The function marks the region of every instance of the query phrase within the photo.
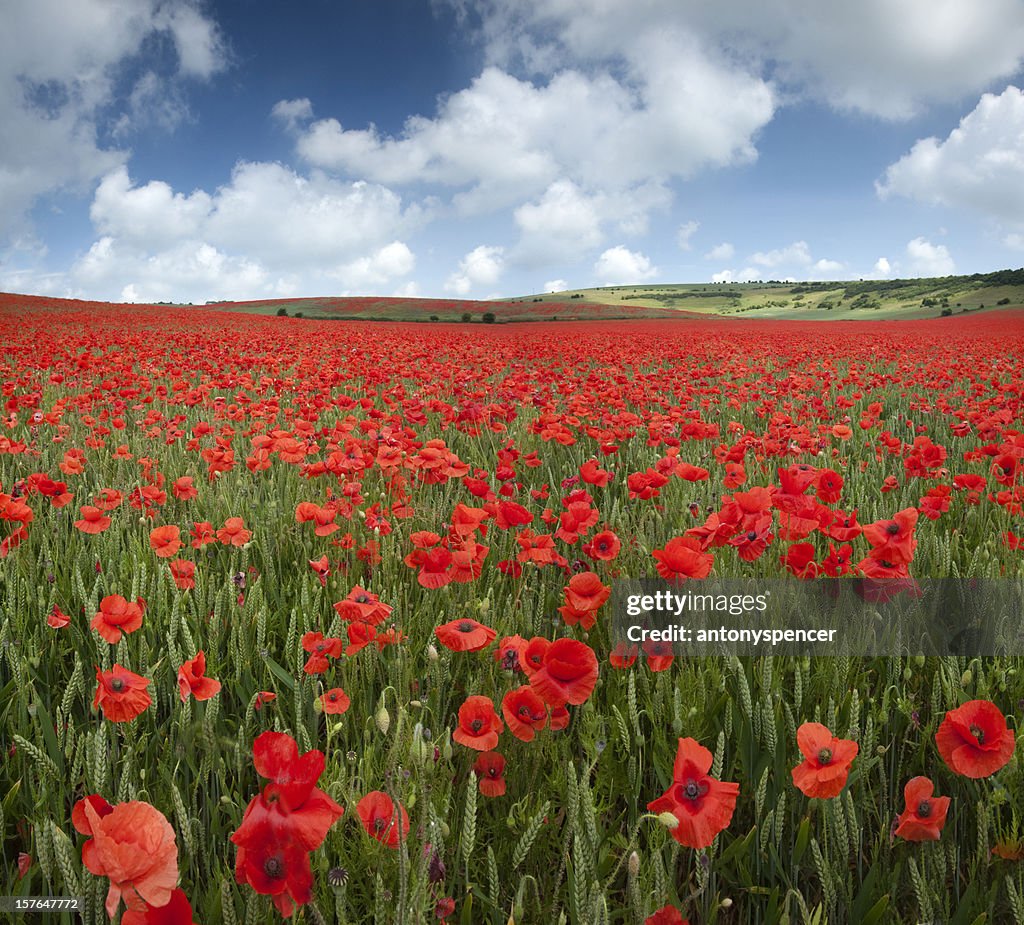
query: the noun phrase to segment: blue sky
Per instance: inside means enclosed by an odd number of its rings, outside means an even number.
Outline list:
[[[693,0],[208,0],[0,0],[0,290],[128,301],[182,301],[357,294],[484,298],[594,285],[758,279],[839,279],[983,272],[1024,264],[1024,5],[1018,0],[738,0],[713,5]]]

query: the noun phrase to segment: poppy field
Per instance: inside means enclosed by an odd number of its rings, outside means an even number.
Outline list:
[[[0,692],[4,895],[82,897],[85,923],[506,923],[1005,923],[1024,921],[1024,657],[686,657],[654,642],[636,648],[612,641],[612,591],[617,580],[659,577],[690,589],[708,578],[803,581],[1024,577],[1024,314],[1012,311],[919,321],[775,322],[712,318],[478,325],[324,321],[169,307],[22,304],[0,299]],[[18,921],[79,921],[77,913],[21,913]]]

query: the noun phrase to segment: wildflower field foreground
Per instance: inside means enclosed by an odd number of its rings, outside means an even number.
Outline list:
[[[613,645],[610,592],[616,579],[662,577],[693,589],[710,576],[824,582],[940,577],[1021,578],[1024,529],[1024,316],[1010,311],[916,322],[743,322],[725,319],[496,325],[395,324],[300,320],[162,307],[25,308],[10,296],[0,306],[0,548],[3,894],[83,896],[86,923],[461,923],[1006,923],[1024,920],[1024,762],[1018,735],[1024,713],[1024,657],[674,657],[665,647]],[[17,921],[78,921],[71,913],[35,913]]]

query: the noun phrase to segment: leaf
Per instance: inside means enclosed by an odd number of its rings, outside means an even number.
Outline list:
[[[57,742],[53,720],[41,700],[35,699],[35,705],[42,729],[42,734],[49,756],[63,776],[65,772],[64,761],[64,755]]]
[[[861,925],[873,925],[880,920],[888,908],[890,898],[890,894],[885,894],[868,912],[861,920]]]
[[[799,864],[808,846],[810,835],[810,820],[806,816],[802,821],[798,831],[797,837],[792,856],[792,862],[794,866]]]
[[[263,656],[264,661],[273,674],[287,686],[290,690],[294,690],[296,686],[296,681],[282,666],[269,656]]]

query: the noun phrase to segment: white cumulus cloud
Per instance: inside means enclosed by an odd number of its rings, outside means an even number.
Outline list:
[[[631,251],[620,244],[604,251],[599,257],[594,266],[594,270],[600,280],[602,286],[622,285],[642,282],[657,275],[659,269],[651,265],[650,259],[642,253]]]
[[[951,275],[955,272],[955,264],[946,246],[933,244],[922,237],[918,237],[907,243],[906,252],[908,260],[907,272],[910,277],[941,277]]]
[[[127,160],[128,151],[106,146],[100,139],[105,128],[119,139],[135,126],[173,128],[188,112],[177,87],[180,80],[208,78],[228,64],[222,33],[192,0],[35,0],[4,3],[0,33],[0,240],[23,233],[28,226],[28,213],[41,195],[62,191],[86,194],[94,181]],[[168,36],[177,52],[176,65],[165,73],[144,72],[129,90],[118,81],[128,63],[139,55],[146,41],[155,36]]]
[[[495,246],[480,245],[465,255],[460,262],[457,271],[450,275],[445,284],[445,289],[459,296],[467,296],[476,286],[490,286],[495,284],[504,271],[504,248]]]
[[[345,291],[382,292],[415,268],[415,256],[400,236],[420,226],[423,217],[418,207],[404,207],[400,196],[384,187],[364,182],[342,182],[317,173],[304,177],[279,163],[237,163],[229,182],[213,191],[178,192],[161,180],[136,185],[123,166],[102,178],[89,211],[100,237],[70,271],[68,283],[78,291],[104,299],[129,290],[139,299],[203,301],[213,298],[253,298],[302,292],[336,294],[339,283]]]
[[[976,106],[944,140],[933,137],[919,140],[905,156],[887,168],[884,179],[876,185],[881,197],[899,195],[931,203],[973,210],[1006,221],[1024,223],[1024,92],[1010,85],[999,95],[985,94]]]
[[[729,242],[722,242],[714,247],[704,255],[704,259],[718,261],[731,260],[735,253],[735,247]]]
[[[841,0],[736,0],[714,4],[699,0],[520,0],[475,0],[472,4],[490,60],[499,64],[513,62],[530,71],[553,73],[570,61],[596,62],[644,54],[650,37],[683,33],[694,36],[708,54],[728,58],[754,76],[771,74],[785,84],[790,94],[886,118],[904,118],[935,102],[954,102],[1016,72],[1024,60],[1024,7],[1016,0],[864,0],[852,4]],[[467,8],[467,0],[449,0],[457,8]],[[727,119],[736,109],[730,105],[724,114]]]
[[[773,268],[782,265],[805,265],[810,264],[812,260],[807,242],[801,240],[793,243],[783,248],[765,252],[756,252],[750,258],[752,263],[765,268]]]
[[[698,230],[700,226],[699,221],[691,220],[682,224],[677,231],[677,243],[680,249],[686,251],[690,250],[692,246],[691,241],[693,236]]]

